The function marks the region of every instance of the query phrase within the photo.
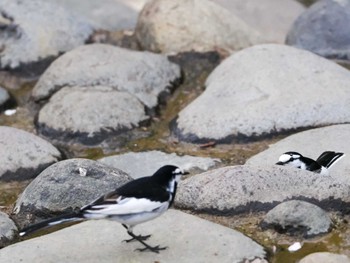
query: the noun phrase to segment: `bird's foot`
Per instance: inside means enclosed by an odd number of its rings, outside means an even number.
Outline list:
[[[144,241],[150,238],[152,236],[150,235],[137,235],[139,236],[134,236],[130,239],[123,240],[123,241],[128,243],[136,240],[137,241],[141,240]]]
[[[143,243],[145,246],[145,248],[139,248],[134,251],[146,252],[144,251],[150,251],[155,253],[159,253],[159,251],[167,249],[167,247],[161,247],[158,245],[154,247],[152,247],[144,243]]]

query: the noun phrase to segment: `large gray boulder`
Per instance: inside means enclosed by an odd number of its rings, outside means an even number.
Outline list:
[[[286,38],[287,33],[295,19],[306,9],[303,5],[294,0],[218,0],[212,0],[226,8],[253,28],[254,28],[268,40],[274,43],[284,43]]]
[[[174,134],[182,140],[193,142],[211,141],[226,142],[237,140],[253,139],[286,131],[308,127],[350,122],[350,72],[342,67],[310,52],[282,45],[270,44],[251,47],[232,55],[220,64],[210,75],[206,81],[206,90],[196,99],[180,112],[172,127]]]
[[[0,35],[0,45],[2,48],[0,60],[0,64],[1,68],[16,68],[24,64],[32,63],[50,57],[59,55],[60,53],[68,51],[84,43],[92,32],[92,28],[83,18],[76,15],[64,8],[49,1],[43,0],[33,0],[29,1],[13,0],[2,0],[0,3],[0,22],[1,26]]]
[[[187,171],[205,171],[216,166],[220,161],[219,159],[215,159],[202,157],[188,156],[190,155],[179,156],[175,153],[169,154],[159,151],[148,151],[146,152],[131,152],[123,154],[110,156],[99,159],[98,161],[116,168],[118,168],[126,172],[134,178],[152,175],[156,170],[165,165],[175,165]],[[130,165],[131,162],[134,165]]]
[[[330,217],[324,210],[313,204],[307,202],[296,200],[290,200],[292,201],[287,201],[280,204],[275,207],[266,214],[260,225],[264,228],[273,228],[282,233],[286,232],[292,235],[302,235],[305,237],[312,237],[329,232],[332,226],[332,221]]]
[[[2,212],[0,212],[0,248],[1,248],[11,243],[17,236],[16,234],[18,230],[14,222],[10,219],[8,215]]]
[[[22,227],[31,223],[35,222],[67,212],[71,212],[84,206],[106,193],[113,190],[131,180],[132,178],[122,171],[118,169],[110,167],[98,162],[86,159],[69,159],[57,163],[47,168],[34,180],[28,185],[16,202],[14,210],[14,217],[17,223]]]
[[[56,162],[62,158],[61,153],[51,144],[38,136],[22,130],[10,127],[0,126],[0,181],[21,180],[25,180],[36,177],[40,172],[50,165]]]
[[[299,261],[299,263],[350,263],[350,258],[346,255],[338,254],[327,252],[316,252],[318,253],[313,253],[308,255]]]
[[[305,156],[316,160],[319,155],[325,151],[333,151],[345,153],[345,156],[330,168],[329,175],[334,178],[347,178],[350,173],[350,155],[349,151],[350,147],[350,142],[348,139],[350,136],[350,124],[344,124],[340,125],[336,125],[303,131],[287,137],[269,146],[268,149],[250,158],[246,162],[247,165],[264,165],[273,164],[277,162],[280,155],[288,151],[295,151]],[[295,169],[294,167],[289,169]]]
[[[186,51],[192,51],[203,52],[216,50],[224,53],[236,51],[258,43],[262,43],[263,39],[257,32],[227,10],[213,2],[206,0],[152,0],[146,4],[140,14],[136,28],[135,34],[142,48],[156,52],[169,53],[178,53]]]
[[[138,14],[144,4],[148,0],[101,0],[97,1],[93,0],[86,0],[82,1],[78,0],[50,0],[84,17],[94,28],[98,29],[102,29],[112,31],[127,29],[133,29],[136,25]]]
[[[105,220],[97,220],[79,224],[54,233],[15,244],[0,250],[0,261],[8,263],[49,263],[60,262],[111,263],[121,262],[125,263],[140,262],[194,263],[211,262],[233,263],[246,262],[244,259],[265,258],[264,248],[239,232],[213,223],[179,211],[169,210],[159,218],[136,227],[134,233],[153,234],[147,242],[151,245],[167,246],[168,248],[158,254],[134,251],[143,246],[137,242],[126,243],[122,241],[129,238],[124,228],[118,223]]]
[[[197,175],[191,177],[180,182],[175,202],[178,207],[193,210],[217,214],[235,214],[258,211],[267,211],[282,202],[293,199],[304,200],[317,205],[325,209],[345,212],[350,202],[350,178],[339,179],[323,176],[299,169],[290,169],[276,165],[266,166],[252,166],[244,165],[242,166],[233,166],[216,169]]]
[[[95,144],[103,140],[108,136],[114,136],[139,126],[150,118],[145,113],[144,105],[134,96],[126,92],[118,91],[110,87],[98,86],[93,87],[65,87],[61,89],[51,97],[49,101],[39,112],[37,126],[42,134],[55,139],[60,138],[67,141],[73,138],[84,144]]]
[[[324,0],[322,1],[318,1],[300,15],[291,28],[288,34],[286,41],[287,44],[300,48],[305,49],[320,55],[331,59],[344,60],[349,63],[350,61],[350,1],[346,0]]]
[[[93,44],[79,47],[63,55],[52,63],[45,73],[41,77],[32,91],[32,95],[35,100],[47,99],[54,93],[65,86],[70,87],[78,86],[82,87],[102,85],[111,87],[116,90],[129,93],[137,98],[147,107],[151,109],[157,106],[159,96],[164,93],[169,93],[173,83],[177,81],[180,77],[180,69],[176,64],[172,63],[164,56],[147,52],[134,51],[103,44]]]

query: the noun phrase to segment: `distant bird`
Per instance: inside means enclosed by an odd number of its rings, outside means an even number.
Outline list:
[[[340,152],[328,151],[323,152],[317,159],[316,161],[310,158],[302,156],[300,153],[291,151],[283,154],[279,157],[279,161],[275,164],[280,165],[291,166],[297,168],[314,172],[323,175],[327,175],[329,172],[329,168],[332,166],[343,157],[346,155]]]
[[[83,207],[77,212],[61,216],[38,223],[25,228],[20,231],[20,236],[24,236],[38,230],[63,223],[88,220],[91,219],[104,219],[102,218],[118,221],[126,228],[127,232],[132,238],[124,241],[128,242],[136,240],[143,244],[146,247],[137,249],[140,251],[151,251],[157,253],[161,250],[167,249],[158,245],[153,247],[144,242],[152,235],[135,235],[133,232],[133,227],[139,224],[153,219],[164,213],[173,203],[175,196],[178,182],[181,175],[187,174],[178,167],[170,165],[166,165],[157,170],[152,176],[140,178],[127,183],[113,191],[102,196],[90,204]]]

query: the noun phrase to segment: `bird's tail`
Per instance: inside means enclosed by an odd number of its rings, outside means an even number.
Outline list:
[[[343,153],[331,151],[325,151],[320,155],[316,161],[321,165],[327,168],[329,168],[333,165],[343,157],[346,155]]]
[[[34,224],[22,229],[19,233],[20,236],[24,236],[42,229],[57,225],[64,223],[80,221],[84,221],[84,217],[79,213],[72,213],[70,214],[62,215],[57,217],[40,222],[36,224]]]

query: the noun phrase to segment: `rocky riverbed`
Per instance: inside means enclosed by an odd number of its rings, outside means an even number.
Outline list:
[[[307,7],[294,0],[265,0],[263,5],[257,1],[193,0],[104,0],[98,5],[92,1],[34,0],[29,2],[7,0],[0,3],[0,126],[0,262],[272,262],[277,263],[350,262],[350,176],[350,99],[349,44],[347,35],[350,6],[349,1],[319,1]],[[39,221],[72,211],[90,202],[101,195],[133,179],[151,174],[164,164],[174,164],[191,172],[180,182],[173,209],[155,220],[136,227],[135,233],[151,233],[154,244],[167,245],[168,249],[158,254],[137,252],[138,244],[121,242],[128,237],[120,223],[105,221],[92,221],[70,226],[59,231],[44,231],[25,239],[18,238],[18,229]],[[347,154],[325,176],[295,168],[275,166],[279,156],[286,151],[296,151],[315,160],[322,152],[330,150]],[[334,17],[340,26],[334,27]]]

